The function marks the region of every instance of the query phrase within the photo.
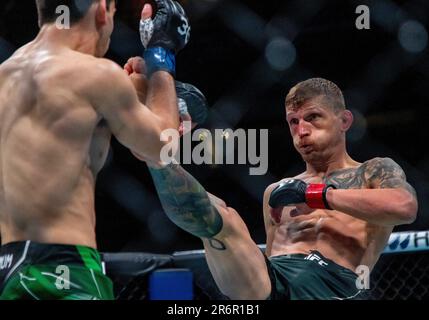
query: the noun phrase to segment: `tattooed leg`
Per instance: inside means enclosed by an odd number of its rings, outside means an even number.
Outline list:
[[[177,226],[194,235],[201,238],[211,238],[220,232],[223,226],[223,221],[221,216],[217,210],[211,203],[208,195],[206,191],[196,179],[177,164],[170,164],[162,168],[149,168],[163,208],[167,215]]]
[[[165,212],[172,221],[186,231],[203,239],[206,260],[215,281],[222,293],[232,299],[266,299],[271,291],[271,284],[266,263],[263,253],[251,238],[244,222],[234,210],[230,211],[227,220],[223,221],[221,214],[226,206],[221,199],[209,195],[195,178],[185,171],[180,165],[171,164],[161,169],[150,168],[151,173]],[[217,236],[221,230],[228,235],[228,240],[222,236],[222,241]],[[231,224],[233,218],[234,231],[230,232]]]

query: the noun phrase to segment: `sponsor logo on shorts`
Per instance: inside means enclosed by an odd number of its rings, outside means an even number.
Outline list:
[[[326,266],[329,264],[321,258],[321,257],[316,254],[311,254],[307,256],[303,259],[307,260],[314,261],[318,263],[318,264],[322,266]]]

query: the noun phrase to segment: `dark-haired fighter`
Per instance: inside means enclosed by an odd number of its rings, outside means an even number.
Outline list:
[[[352,113],[346,109],[343,96],[339,88],[328,80],[317,78],[301,82],[291,89],[286,99],[286,115],[294,145],[306,163],[306,171],[290,179],[285,179],[268,187],[264,195],[264,218],[267,236],[265,256],[256,245],[240,215],[221,200],[207,193],[197,181],[177,164],[164,165],[151,163],[151,172],[165,211],[169,218],[181,228],[202,239],[211,273],[222,293],[232,299],[351,299],[359,295],[361,282],[355,271],[363,272],[361,276],[368,276],[384,248],[394,226],[414,222],[417,210],[417,201],[415,191],[407,182],[403,170],[390,158],[375,158],[362,163],[355,162],[346,152],[346,133],[353,121]]]
[[[185,46],[189,36],[188,22],[185,13],[177,2],[170,0],[156,0],[158,11],[151,22],[152,7],[145,4],[142,14],[149,29],[141,29],[146,48],[144,56],[149,72],[146,105],[141,103],[131,80],[124,70],[110,60],[102,59],[109,46],[115,12],[115,2],[111,0],[36,0],[41,30],[35,40],[21,48],[0,67],[0,224],[2,243],[0,254],[0,299],[113,299],[112,283],[104,274],[96,244],[95,227],[94,194],[96,176],[107,158],[111,133],[125,146],[151,160],[157,161],[164,143],[160,142],[160,134],[164,129],[180,127],[174,78],[175,53]],[[70,14],[70,26],[58,20],[57,9],[60,5],[66,5]]]

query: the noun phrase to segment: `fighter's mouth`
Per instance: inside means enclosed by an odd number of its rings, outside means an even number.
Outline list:
[[[300,149],[304,152],[309,152],[314,150],[313,145],[311,144],[302,144],[304,145],[300,145]]]

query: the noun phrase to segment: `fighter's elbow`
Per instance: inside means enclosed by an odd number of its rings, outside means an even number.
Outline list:
[[[418,208],[418,204],[417,201],[414,196],[408,195],[401,200],[401,204],[399,206],[400,210],[397,211],[399,211],[399,215],[400,223],[403,224],[410,224],[412,223],[416,220]]]

